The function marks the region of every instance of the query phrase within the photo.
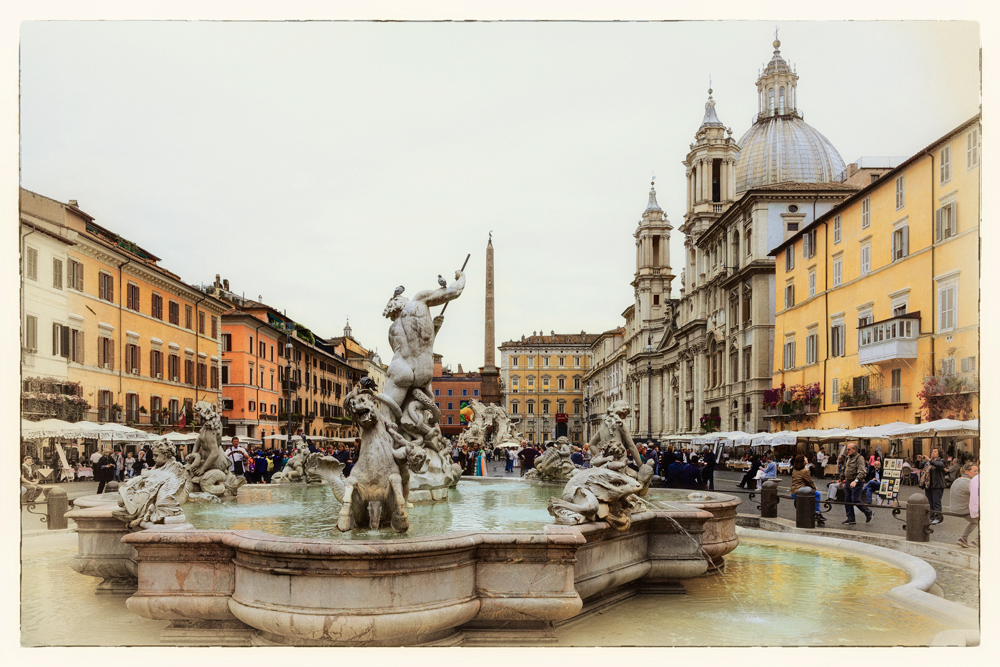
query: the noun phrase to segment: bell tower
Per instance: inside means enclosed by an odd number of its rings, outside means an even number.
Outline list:
[[[674,277],[671,270],[669,249],[670,233],[673,228],[662,209],[656,201],[655,180],[651,184],[647,206],[634,234],[636,241],[636,271],[632,284],[635,289],[636,303],[636,320],[641,328],[647,329],[654,321],[661,321],[667,311],[666,307],[671,297],[671,283]]]

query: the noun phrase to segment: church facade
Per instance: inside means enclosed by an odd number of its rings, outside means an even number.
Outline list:
[[[684,161],[686,176],[686,208],[680,230],[685,238],[679,294],[672,298],[668,243],[671,227],[651,190],[648,204],[636,233],[635,303],[624,312],[627,371],[624,390],[632,409],[632,431],[639,438],[661,439],[676,434],[697,434],[709,430],[757,432],[768,429],[762,406],[763,394],[772,383],[776,298],[783,298],[783,285],[777,285],[772,249],[859,189],[846,181],[847,168],[838,152],[824,136],[805,122],[797,104],[797,75],[780,54],[780,43],[775,39],[773,55],[756,82],[759,110],[754,122],[738,142],[719,118],[710,89],[704,116]]]

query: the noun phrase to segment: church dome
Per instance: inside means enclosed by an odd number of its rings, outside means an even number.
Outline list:
[[[756,122],[739,141],[740,151],[735,167],[737,193],[756,187],[786,182],[807,183],[822,183],[834,181],[847,167],[836,149],[822,134],[796,115],[766,117]]]
[[[736,193],[744,192],[751,188],[788,182],[803,183],[824,183],[834,181],[847,168],[839,153],[826,137],[803,120],[801,112],[797,108],[797,75],[779,53],[780,42],[775,38],[773,56],[757,81],[759,109],[755,122],[739,141],[740,151],[735,165]]]

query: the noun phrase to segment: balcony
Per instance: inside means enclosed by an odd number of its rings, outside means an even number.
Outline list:
[[[935,376],[925,376],[924,385],[930,395],[942,395],[972,393],[979,393],[979,372],[965,372],[959,373],[946,374]]]
[[[818,416],[819,412],[819,405],[806,404],[796,401],[772,407],[768,407],[764,409],[763,417],[768,420],[783,421],[800,421]]]
[[[901,359],[916,359],[918,355],[918,339],[920,335],[920,315],[919,311],[866,325],[858,329],[859,364],[874,364]]]
[[[838,410],[844,411],[879,408],[894,406],[904,406],[909,404],[909,396],[908,389],[904,387],[890,387],[874,390],[860,390],[856,392],[840,393],[838,406]]]

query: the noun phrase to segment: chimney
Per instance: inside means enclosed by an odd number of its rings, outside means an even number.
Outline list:
[[[223,286],[226,291],[230,291],[230,287],[228,279],[223,279]]]
[[[457,369],[457,373],[459,374],[463,374],[464,371],[463,370],[462,365],[463,364],[459,363]]]
[[[214,286],[216,287],[220,287],[221,285],[220,278],[220,274],[216,274],[215,279]]]
[[[72,199],[71,198],[68,202],[69,205],[73,207],[79,208],[78,200]]]

